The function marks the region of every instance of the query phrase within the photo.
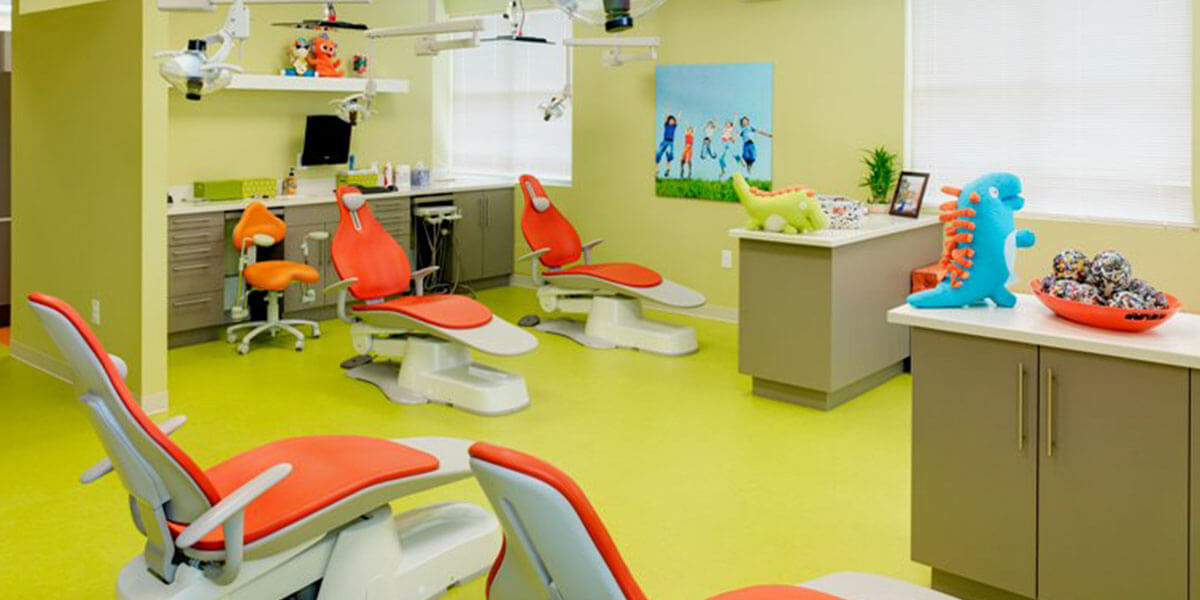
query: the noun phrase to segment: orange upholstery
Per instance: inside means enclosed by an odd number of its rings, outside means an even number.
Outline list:
[[[716,596],[709,600],[842,600],[841,598],[813,590],[795,586],[758,586]]]
[[[582,255],[582,242],[577,232],[566,218],[552,204],[544,211],[539,213],[534,207],[534,197],[548,198],[540,182],[533,175],[522,175],[519,183],[525,198],[524,209],[521,222],[522,232],[531,249],[536,251],[548,247],[551,251],[539,257],[542,264],[551,268],[557,268],[577,261]]]
[[[347,436],[287,438],[252,450],[212,467],[205,473],[222,495],[228,494],[272,466],[285,462],[293,465],[291,474],[250,504],[245,513],[245,543],[254,542],[371,486],[434,471],[439,467],[439,459],[424,452],[390,441],[372,438]],[[224,546],[223,530],[218,528],[195,545],[198,550],[221,550]],[[172,535],[179,535],[187,525],[171,523]]]
[[[435,326],[450,329],[470,329],[484,326],[492,320],[493,314],[487,307],[467,297],[455,295],[432,295],[428,296],[407,296],[380,303],[355,305],[353,309],[357,312],[396,312]]]
[[[374,217],[369,205],[365,204],[354,213],[358,221],[357,229],[352,213],[343,202],[346,194],[358,194],[359,189],[349,186],[343,186],[336,190],[341,221],[332,241],[332,257],[335,268],[341,279],[358,278],[358,282],[349,288],[351,295],[361,300],[381,298],[401,294],[407,291],[411,282],[411,265],[402,247],[394,240]]]
[[[283,291],[294,281],[310,284],[319,282],[320,274],[314,267],[304,264],[286,261],[266,261],[247,266],[243,272],[246,282],[255,289],[270,291]]]
[[[221,496],[218,490],[196,463],[149,419],[119,373],[115,365],[93,332],[76,311],[60,299],[40,293],[29,294],[29,301],[49,308],[57,312],[69,321],[85,341],[104,371],[125,408],[137,423],[157,445],[164,451],[187,473],[211,504],[218,502]]]
[[[469,452],[472,457],[534,478],[550,486],[560,493],[575,510],[622,592],[628,600],[646,600],[646,596],[636,582],[602,521],[582,490],[570,477],[552,465],[534,457],[512,450],[481,442],[473,445]],[[504,560],[503,551],[498,560]]]
[[[572,275],[580,275],[592,277],[627,286],[643,288],[656,286],[662,283],[663,279],[661,275],[650,269],[633,263],[605,263],[601,264],[579,265],[561,270],[544,272],[543,276],[550,280],[557,276]]]
[[[277,243],[285,238],[287,229],[285,222],[272,214],[262,202],[252,202],[244,211],[233,232],[233,244],[236,249],[243,250],[246,245],[253,245],[253,236],[262,234],[269,236]]]

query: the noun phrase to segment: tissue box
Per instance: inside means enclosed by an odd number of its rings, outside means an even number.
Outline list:
[[[836,230],[856,230],[861,228],[862,222],[866,217],[869,211],[865,204],[843,196],[819,195],[818,200],[822,208],[829,218],[829,228]]]

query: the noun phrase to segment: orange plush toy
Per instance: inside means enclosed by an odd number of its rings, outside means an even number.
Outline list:
[[[337,44],[329,38],[316,38],[313,43],[311,52],[307,60],[313,67],[319,77],[344,77],[344,71],[340,69],[341,62],[337,57]]]

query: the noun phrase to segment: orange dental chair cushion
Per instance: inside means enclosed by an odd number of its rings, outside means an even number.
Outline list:
[[[519,183],[526,200],[521,222],[522,232],[530,248],[536,250],[548,247],[550,251],[540,257],[542,264],[553,269],[579,260],[582,254],[582,242],[577,232],[564,215],[551,203],[546,210],[539,212],[534,205],[535,198],[548,198],[539,180],[531,175],[525,175],[520,178]]]
[[[223,497],[272,466],[289,462],[294,468],[288,476],[249,505],[245,512],[245,543],[252,543],[371,486],[434,471],[440,466],[437,458],[419,450],[386,440],[352,436],[323,436],[285,439],[251,450],[208,469],[205,474]],[[219,551],[224,548],[223,528],[218,528],[203,538],[193,547],[199,550]],[[170,523],[171,535],[178,536],[188,525]]]
[[[269,291],[283,291],[293,282],[300,282],[310,284],[318,283],[321,274],[313,267],[305,264],[286,261],[264,261],[247,266],[243,272],[244,277],[247,283],[254,288]]]
[[[543,276],[548,279],[552,279],[557,276],[570,275],[579,275],[592,277],[618,284],[634,287],[645,288],[657,286],[663,282],[662,275],[648,268],[632,263],[605,263],[603,264],[579,265],[561,270],[544,272]]]
[[[814,590],[795,586],[758,586],[716,596],[709,600],[843,600],[840,598]]]
[[[285,238],[287,229],[285,222],[272,214],[268,208],[261,202],[252,202],[244,211],[233,232],[233,244],[236,249],[243,250],[245,246],[254,245],[253,237],[260,234],[269,236],[277,243]]]
[[[455,295],[432,295],[428,296],[407,296],[380,303],[355,305],[353,309],[357,312],[393,312],[403,314],[423,322],[439,327],[450,329],[471,329],[481,327],[490,323],[494,315],[487,307],[469,298]]]

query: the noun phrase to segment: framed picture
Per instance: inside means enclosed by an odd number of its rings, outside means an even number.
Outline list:
[[[919,217],[923,201],[930,177],[928,173],[904,171],[900,175],[890,207],[889,214],[899,216],[914,218]]]
[[[773,129],[774,67],[770,64],[714,64],[710,65],[659,65],[656,70],[656,113],[654,125],[654,150],[657,196],[739,202],[730,180],[735,172],[743,174],[752,186],[765,190],[772,189],[774,140]]]

